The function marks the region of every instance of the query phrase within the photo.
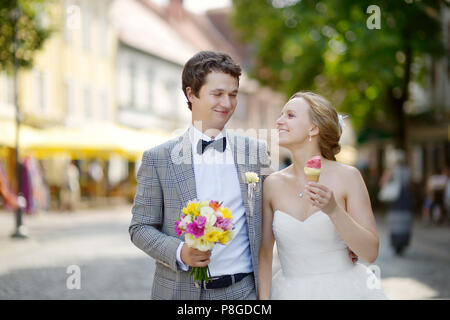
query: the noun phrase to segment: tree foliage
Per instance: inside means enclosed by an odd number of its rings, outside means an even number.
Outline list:
[[[17,18],[17,49],[16,54],[19,68],[28,68],[32,66],[33,62],[33,55],[35,51],[40,49],[45,41],[50,35],[54,29],[50,24],[49,0],[0,0],[0,70],[5,70],[10,73],[14,68],[14,26]]]
[[[325,95],[342,112],[350,114],[357,132],[367,128],[381,128],[391,131],[397,138],[398,144],[403,148],[405,140],[405,118],[404,105],[410,99],[408,86],[411,81],[424,81],[425,55],[438,57],[444,54],[440,19],[442,7],[446,3],[436,0],[384,0],[380,1],[366,0],[355,1],[349,0],[270,0],[264,1],[234,0],[232,20],[243,40],[249,43],[252,51],[250,74],[264,84],[290,95],[300,90],[312,90]],[[369,29],[367,20],[374,15],[366,11],[372,5],[377,5],[380,10],[380,29]]]

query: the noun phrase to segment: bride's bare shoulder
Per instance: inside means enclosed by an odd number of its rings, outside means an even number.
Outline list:
[[[271,173],[264,181],[264,188],[271,188],[269,189],[276,188],[283,183],[287,173],[287,168]]]
[[[335,161],[333,161],[327,160],[327,166],[332,170],[329,170],[335,172],[338,177],[343,179],[348,178],[359,178],[361,175],[360,171],[356,167],[342,163]]]

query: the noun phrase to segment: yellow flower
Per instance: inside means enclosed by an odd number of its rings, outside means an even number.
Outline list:
[[[215,230],[212,231],[205,235],[205,237],[207,241],[215,243],[216,242],[219,240],[220,232],[219,232]]]
[[[226,208],[221,209],[221,212],[223,216],[223,218],[231,219],[232,218],[231,211],[227,208],[229,207],[224,207]]]
[[[218,240],[222,245],[224,245],[230,241],[230,231],[228,230],[223,231],[225,232],[219,233]]]
[[[186,206],[188,207],[183,208],[182,211],[185,215],[190,214],[196,216],[198,216],[200,213],[198,209],[198,204],[194,203],[190,203]]]

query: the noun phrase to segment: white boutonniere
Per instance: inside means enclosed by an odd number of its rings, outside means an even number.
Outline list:
[[[257,183],[259,182],[259,178],[257,174],[258,173],[252,172],[247,172],[245,173],[246,179],[248,184]]]
[[[259,178],[256,172],[246,172],[245,174],[247,185],[248,183],[248,202],[250,210],[249,214],[251,215],[249,216],[253,216],[254,204],[254,198],[257,185],[258,182],[259,184]]]

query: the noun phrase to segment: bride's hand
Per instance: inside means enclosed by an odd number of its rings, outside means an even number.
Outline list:
[[[325,185],[313,182],[308,182],[305,189],[306,193],[313,205],[321,209],[325,214],[331,214],[337,206],[337,203],[334,196],[333,191],[326,187]]]

